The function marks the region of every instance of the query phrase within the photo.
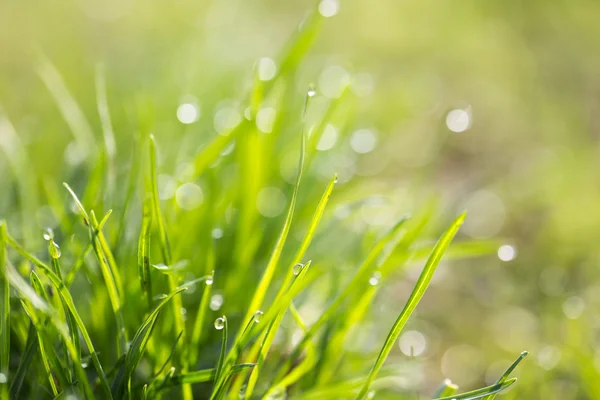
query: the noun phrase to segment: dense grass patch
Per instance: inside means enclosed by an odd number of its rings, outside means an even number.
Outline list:
[[[335,199],[339,176],[333,174],[324,182],[312,171],[319,156],[316,148],[330,121],[346,122],[352,100],[349,88],[328,103],[321,115],[307,121],[315,91],[310,87],[299,97],[294,79],[324,19],[320,13],[311,13],[277,60],[277,74],[265,80],[258,67],[251,91],[240,97],[240,117],[206,140],[178,175],[177,190],[167,197],[169,182],[164,183],[169,154],[161,154],[161,141],[168,141],[168,134],[152,135],[157,125],[150,99],[142,98],[132,107],[137,131],[124,155],[115,144],[115,132],[126,130],[112,124],[102,69],[97,71],[96,90],[102,140],[98,140],[50,59],[41,58],[39,72],[73,134],[73,152],[82,158],[68,174],[68,184],[55,176],[38,176],[26,166],[29,155],[14,136],[11,142],[12,187],[15,215],[7,215],[0,226],[0,264],[2,268],[2,339],[0,365],[3,398],[79,398],[126,399],[175,397],[187,399],[287,398],[316,399],[414,397],[414,393],[400,391],[393,383],[399,369],[385,362],[407,322],[421,300],[444,254],[461,258],[490,250],[485,243],[464,242],[450,246],[467,214],[455,215],[434,245],[423,241],[425,229],[435,216],[435,206],[425,205],[413,217],[402,217],[390,224],[387,232],[360,232],[356,248],[340,258],[329,256],[336,244],[327,239],[340,217],[332,209],[344,204],[347,218],[357,200]],[[409,262],[422,262],[423,269],[404,305],[398,305],[386,339],[376,345],[378,352],[365,352],[351,377],[343,368],[351,335],[366,321],[379,289]],[[524,356],[524,352],[493,385],[458,395],[458,387],[447,381],[429,397],[443,399],[491,399],[517,380],[508,376]],[[307,323],[297,305],[316,295],[323,301],[317,317]],[[293,182],[283,182],[276,174],[283,155],[297,159]],[[259,114],[266,103],[278,110],[270,134],[260,130]],[[53,229],[38,232],[34,226],[39,200],[55,223]],[[351,274],[337,274],[334,266],[341,261],[350,265]]]

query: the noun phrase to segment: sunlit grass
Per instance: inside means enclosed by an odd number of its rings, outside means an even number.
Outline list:
[[[312,289],[324,290],[320,280],[335,273],[328,263],[310,255],[311,244],[323,240],[336,221],[329,202],[336,195],[337,174],[326,183],[305,177],[317,156],[316,147],[329,121],[349,95],[347,88],[333,101],[310,131],[305,118],[315,89],[306,87],[303,110],[297,111],[298,96],[290,87],[324,19],[318,12],[312,12],[276,63],[279,67],[273,79],[261,80],[258,76],[243,103],[247,108],[247,117],[229,131],[214,136],[195,156],[189,167],[188,182],[202,182],[202,205],[182,212],[179,200],[160,199],[161,145],[149,130],[151,115],[143,101],[136,105],[139,130],[120,173],[112,124],[102,70],[96,76],[97,104],[104,139],[95,141],[92,128],[51,62],[43,56],[38,73],[54,97],[86,161],[83,176],[73,178],[73,185],[64,184],[65,194],[59,194],[60,178],[41,177],[44,196],[58,222],[56,229],[45,233],[46,248],[25,233],[33,231],[35,207],[24,198],[37,195],[30,178],[14,168],[14,184],[18,191],[23,218],[21,228],[0,224],[0,254],[2,299],[0,373],[3,398],[99,398],[103,399],[176,398],[235,399],[241,398],[366,399],[390,393],[409,398],[415,394],[397,389],[389,379],[397,372],[385,363],[399,336],[426,291],[444,255],[473,256],[495,250],[495,244],[466,242],[450,246],[467,213],[457,216],[433,247],[417,242],[434,215],[434,205],[425,204],[414,217],[402,217],[363,254],[351,251],[345,261],[353,266],[352,276],[344,277],[326,295],[327,303],[317,320],[307,323],[296,307]],[[379,288],[409,261],[424,261],[422,272],[406,303],[397,307],[397,318],[377,356],[364,355],[364,366],[355,369],[353,378],[339,375],[350,331],[366,321]],[[294,127],[285,145],[298,151],[297,173],[283,218],[265,219],[256,209],[257,194],[279,166],[276,131],[269,137],[258,131],[254,121],[260,106],[267,98],[284,110],[273,125]],[[432,398],[455,399],[492,398],[516,381],[508,376],[524,354],[492,385],[457,395],[457,386],[446,381]],[[295,343],[281,344],[276,335],[292,323],[301,335]],[[230,303],[225,307],[211,305],[216,291]],[[230,145],[236,145],[232,152],[223,154]],[[291,239],[292,230],[302,233]],[[316,253],[326,259],[327,251]]]

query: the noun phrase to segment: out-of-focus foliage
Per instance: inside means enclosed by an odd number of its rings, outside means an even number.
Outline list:
[[[430,395],[445,377],[469,389],[493,384],[515,355],[528,348],[532,360],[520,372],[520,382],[503,398],[600,398],[600,354],[596,355],[600,280],[597,243],[600,236],[600,51],[600,3],[592,0],[520,1],[322,1],[322,12],[338,14],[324,20],[313,49],[285,77],[264,83],[266,98],[256,88],[255,71],[266,78],[282,68],[281,50],[315,2],[222,0],[165,2],[66,0],[47,2],[25,0],[0,2],[0,213],[12,234],[30,250],[46,257],[42,229],[55,228],[66,272],[75,264],[88,235],[60,182],[68,181],[100,220],[111,207],[114,211],[105,228],[119,265],[135,278],[142,211],[148,133],[153,133],[158,144],[158,192],[176,262],[181,260],[181,282],[216,272],[208,322],[225,313],[237,331],[279,233],[296,176],[302,106],[308,85],[314,81],[317,92],[308,109],[307,123],[323,140],[308,139],[308,157],[283,265],[292,260],[321,194],[336,171],[340,181],[308,254],[322,274],[296,306],[309,327],[352,276],[378,239],[406,212],[429,221],[409,251],[390,255],[390,272],[382,281],[360,325],[348,326],[348,337],[317,353],[323,361],[316,386],[365,374],[406,300],[433,245],[429,240],[463,209],[470,211],[464,226],[387,361],[400,368],[386,391]],[[106,349],[115,337],[100,337],[105,320],[115,321],[106,292],[95,288],[94,298],[106,308],[90,310],[85,300],[94,277],[102,277],[91,251],[73,284],[73,295],[95,343]],[[283,360],[303,332],[288,314],[271,350]],[[219,136],[244,118],[245,106],[259,104],[249,110],[260,130],[236,138],[235,148]],[[198,340],[211,348],[197,355],[203,367],[214,366],[220,351],[220,332],[211,332]],[[183,307],[198,307],[202,292],[189,290],[182,295]],[[151,259],[160,264],[160,234],[153,232]],[[138,280],[125,281],[122,285],[141,295]],[[133,333],[142,322],[141,317],[124,322]],[[345,309],[345,318],[331,324],[352,325],[352,313]],[[26,337],[27,326],[22,319],[15,337]],[[277,365],[266,365],[263,375],[275,374]],[[213,142],[201,159],[195,156]],[[167,358],[172,342],[160,354]],[[226,287],[218,282],[227,274]]]

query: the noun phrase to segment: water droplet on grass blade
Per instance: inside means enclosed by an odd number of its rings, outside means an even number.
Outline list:
[[[53,259],[57,259],[60,258],[61,254],[60,246],[50,239],[49,250],[50,255]]]
[[[209,286],[213,284],[214,280],[214,279],[212,275],[208,277],[207,277],[205,281],[205,284]]]
[[[293,273],[294,275],[298,275],[302,270],[304,268],[304,264],[300,263],[298,263],[293,266]]]
[[[310,97],[312,97],[316,95],[316,91],[315,86],[311,84],[308,89],[307,94]]]
[[[52,228],[46,228],[44,231],[43,238],[48,241],[54,238],[54,234]]]
[[[264,314],[261,310],[257,310],[254,314],[253,319],[255,323],[259,323],[261,318]]]
[[[222,317],[220,317],[215,320],[214,325],[217,330],[221,330],[224,328],[225,324],[225,319]]]

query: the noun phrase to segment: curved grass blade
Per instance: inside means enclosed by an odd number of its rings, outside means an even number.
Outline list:
[[[440,387],[435,392],[433,397],[436,398],[445,397],[450,396],[457,392],[459,388],[456,384],[452,383],[449,379],[445,379]]]
[[[352,293],[359,293],[362,291],[361,287],[371,274],[375,263],[388,244],[398,233],[401,230],[409,217],[402,217],[386,234],[375,246],[361,265],[351,280],[341,292],[307,331],[288,359],[285,362],[275,380],[282,379],[293,363],[298,357],[311,339],[326,322],[332,319],[340,306]]]
[[[258,354],[257,366],[252,371],[246,389],[246,397],[251,398],[256,383],[264,362],[273,342],[277,330],[286,311],[292,302],[293,298],[298,294],[301,286],[297,283],[302,282],[311,265],[311,261],[308,261],[302,268],[290,285],[289,289],[279,302],[274,304],[267,313],[263,317],[264,321],[263,326],[268,324],[268,328],[263,335],[262,339],[256,342],[253,350],[253,354]]]
[[[496,382],[495,384],[498,385],[504,383],[512,372],[524,358],[528,355],[528,351],[523,351],[519,356],[507,369],[503,374]],[[484,400],[493,400],[496,396],[496,394],[491,394],[491,395],[487,397],[486,396]]]
[[[34,325],[31,322],[29,325],[27,339],[23,353],[22,353],[20,362],[9,389],[10,398],[15,399],[21,398],[20,396],[20,392],[27,373],[29,369],[38,344],[38,340],[35,331]]]
[[[125,385],[129,386],[132,375],[142,358],[151,335],[154,326],[161,310],[164,306],[178,294],[186,290],[186,286],[176,289],[164,298],[146,318],[136,333],[133,339],[130,347],[127,353],[124,364],[119,373],[113,382],[112,390],[115,397],[120,398],[125,390]]]
[[[56,377],[61,388],[67,387],[70,383],[67,377],[68,372],[63,366],[52,344],[52,340],[48,338],[46,324],[51,318],[46,316],[41,325],[37,320],[31,319],[32,323],[35,327],[39,345],[40,353],[40,357],[45,370],[46,375],[49,381],[53,393],[56,397],[59,392],[54,377]],[[49,304],[49,298],[36,272],[32,270],[30,273],[30,280],[32,288],[39,297]]]
[[[3,397],[7,396],[9,373],[10,347],[10,285],[7,272],[8,266],[6,252],[7,233],[6,229],[6,225],[4,221],[0,221],[0,286],[2,303],[0,311],[0,373],[4,374],[5,379],[4,383],[0,386],[0,393]]]
[[[517,378],[512,378],[502,382],[501,384],[495,384],[487,387],[464,393],[457,395],[455,394],[450,396],[439,398],[433,400],[469,400],[482,399],[490,395],[494,395],[506,389],[517,381]]]
[[[410,316],[423,296],[442,257],[466,217],[466,213],[463,213],[453,222],[446,232],[442,235],[431,254],[408,300],[398,318],[394,324],[374,365],[371,370],[363,387],[357,396],[357,400],[361,400],[366,398],[373,380],[377,374],[391,350],[396,340]]]
[[[60,279],[48,266],[26,251],[15,241],[7,233],[8,243],[12,246],[11,242],[16,245],[15,249],[22,253],[26,259],[30,260],[39,267],[49,279],[73,315],[76,323],[85,342],[100,380],[100,385],[104,391],[107,398],[112,399],[109,384],[101,364],[86,327],[78,313],[71,295]],[[13,286],[29,300],[33,299],[32,304],[35,310],[47,311],[49,306],[42,300],[39,297],[31,287],[24,282],[16,270],[9,268],[9,278]],[[69,351],[73,357],[77,358],[77,353],[73,346],[65,327],[56,318],[53,314],[50,314],[51,320],[60,332],[66,334],[65,342],[70,343]]]
[[[90,217],[74,192],[67,183],[62,183],[71,195],[81,212],[85,222],[89,229],[90,241],[100,267],[105,283],[109,297],[113,313],[116,321],[119,339],[116,344],[117,355],[120,355],[122,351],[126,348],[126,334],[121,304],[119,286],[116,279],[119,275],[115,263],[111,263],[112,254],[109,248],[106,253],[103,248],[108,248],[106,241],[103,241],[102,231],[97,229],[101,226],[97,221],[93,210]]]
[[[81,359],[80,347],[81,349],[79,334],[75,320],[72,314],[62,299],[61,300],[65,314],[69,331],[71,335],[71,339],[75,348],[78,353],[78,359]],[[56,276],[64,283],[59,259],[60,253],[58,246],[51,237],[48,244],[48,248],[51,258],[51,263]],[[69,359],[71,366],[76,361],[72,359]],[[75,372],[73,367],[73,369],[73,375]]]
[[[95,398],[86,374],[81,365],[81,360],[77,358],[78,353],[73,344],[66,328],[54,313],[50,313],[50,319],[57,329],[66,345],[69,355],[77,361],[74,365],[78,379],[81,383],[86,397],[93,400]],[[21,300],[21,304],[25,312],[35,325],[40,325],[39,319],[36,313],[37,310],[28,302]],[[108,392],[109,397],[107,398],[112,399],[112,398]]]
[[[291,199],[283,226],[270,257],[269,261],[257,288],[255,291],[246,314],[243,325],[246,325],[251,319],[255,311],[260,309],[274,275],[288,235],[291,226],[296,204],[305,161],[306,136],[305,127],[305,118],[310,96],[306,95],[302,119],[301,144],[300,154],[298,164],[298,171]]]

